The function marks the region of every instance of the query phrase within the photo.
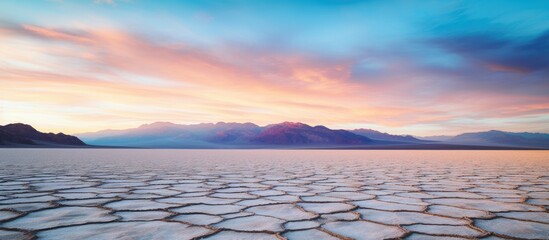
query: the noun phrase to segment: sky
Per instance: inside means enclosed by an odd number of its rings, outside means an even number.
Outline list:
[[[48,0],[0,1],[0,125],[17,122],[27,123],[42,131],[78,133],[109,129],[123,129],[158,121],[188,124],[207,122],[253,122],[260,125],[292,121],[343,129],[370,128],[391,133],[424,136],[453,134],[494,129],[519,132],[549,132],[549,1],[438,1],[344,0],[292,1],[280,0],[244,1]]]

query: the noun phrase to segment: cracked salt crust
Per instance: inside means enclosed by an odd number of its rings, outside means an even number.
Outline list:
[[[97,151],[96,161],[81,161],[78,156],[58,162],[46,153],[18,151],[19,159],[0,159],[0,165],[9,167],[0,168],[0,239],[114,239],[330,239],[377,239],[394,238],[417,239],[549,239],[549,156],[545,153],[519,152],[521,158],[505,158],[510,152],[491,152],[479,161],[476,152],[451,152],[462,160],[446,159],[444,153],[431,151],[414,160],[407,159],[406,153],[400,158],[393,159],[368,157],[378,152],[342,151],[328,157],[324,151],[305,151],[291,152],[301,160],[272,159],[271,150],[256,151],[252,157],[241,157],[242,152],[216,150],[217,157],[200,159],[196,152],[174,150],[173,160],[143,159],[125,159],[124,150]],[[113,154],[117,156],[116,160],[106,161]],[[38,154],[31,157],[24,154]]]

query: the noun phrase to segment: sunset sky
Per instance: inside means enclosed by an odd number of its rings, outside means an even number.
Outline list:
[[[16,122],[28,123],[43,131],[74,133],[135,127],[145,123],[164,121],[185,124],[207,122],[252,122],[261,125],[286,121],[297,121],[314,125],[321,124],[334,128],[369,128],[397,134],[436,135],[495,129],[513,131],[549,132],[549,1],[331,1],[146,1],[142,0],[98,1],[43,0],[39,1],[0,1],[0,125]]]

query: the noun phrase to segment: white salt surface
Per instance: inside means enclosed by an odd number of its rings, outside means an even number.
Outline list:
[[[125,149],[0,149],[0,239],[252,239],[381,239],[390,238],[421,239],[549,239],[549,151],[397,151],[281,150],[155,150]]]

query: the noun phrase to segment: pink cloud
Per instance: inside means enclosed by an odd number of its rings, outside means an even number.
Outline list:
[[[392,74],[380,77],[374,82],[352,80],[353,59],[333,60],[319,59],[312,55],[249,51],[244,48],[209,49],[184,43],[174,45],[116,29],[57,29],[25,24],[8,28],[0,28],[0,36],[5,39],[28,39],[33,43],[24,54],[45,57],[49,71],[26,69],[16,64],[0,68],[5,98],[14,102],[34,104],[45,114],[62,112],[78,103],[85,113],[65,113],[79,120],[96,119],[93,114],[103,117],[109,116],[122,127],[128,127],[136,123],[160,120],[199,122],[232,121],[252,121],[261,124],[283,121],[301,121],[313,124],[339,125],[360,122],[395,127],[417,124],[442,124],[458,117],[514,117],[532,114],[545,114],[549,111],[547,105],[548,99],[504,94],[488,94],[482,91],[472,92],[434,88],[432,78],[440,76],[426,70],[410,71],[409,63],[395,60],[387,63],[386,67]],[[7,61],[39,64],[13,52]],[[143,84],[130,76],[159,79],[162,83],[153,82]]]

